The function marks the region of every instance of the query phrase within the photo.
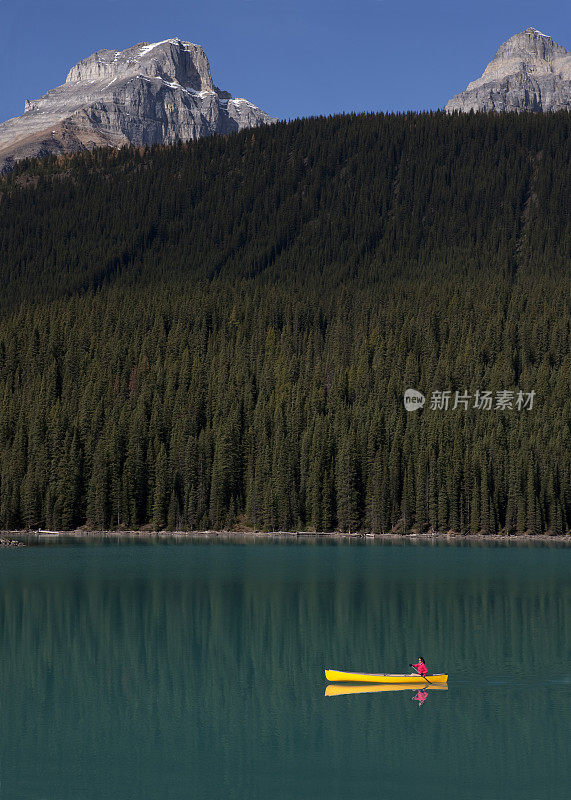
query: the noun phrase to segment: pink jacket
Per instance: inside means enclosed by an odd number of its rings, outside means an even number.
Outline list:
[[[413,664],[414,669],[415,668],[416,668],[420,675],[424,676],[428,674],[428,670],[425,664],[421,661],[417,662],[419,663]]]

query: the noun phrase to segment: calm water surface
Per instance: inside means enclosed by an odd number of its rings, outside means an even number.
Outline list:
[[[162,800],[228,798],[340,798],[524,800],[556,800],[571,795],[570,745],[571,737],[571,549],[437,546],[192,545],[176,546],[56,547],[3,550],[0,555],[0,798],[12,800]],[[405,671],[420,653],[432,671],[450,672],[448,692],[430,692],[421,707],[412,691],[325,697],[324,666],[365,671]]]

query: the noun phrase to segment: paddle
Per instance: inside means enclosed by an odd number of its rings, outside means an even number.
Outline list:
[[[432,682],[425,676],[421,675],[415,665],[411,664],[409,666],[413,667],[419,675],[422,678],[432,685]]]

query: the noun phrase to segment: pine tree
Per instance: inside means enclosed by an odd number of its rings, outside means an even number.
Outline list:
[[[164,443],[161,443],[156,460],[155,467],[155,475],[153,505],[153,527],[157,530],[164,528],[167,522],[168,482],[168,465],[166,449]]]

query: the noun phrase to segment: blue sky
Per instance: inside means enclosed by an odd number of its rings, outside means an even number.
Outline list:
[[[289,118],[346,111],[380,110],[391,111],[440,107],[471,80],[479,76],[501,42],[531,24],[571,50],[571,4],[562,0],[479,0],[437,0],[432,2],[381,0],[149,0],[0,0],[0,121],[23,113],[24,100],[39,97],[47,90],[64,82],[70,66],[100,48],[122,49],[142,41],[155,41],[176,36],[202,45],[208,55],[215,83],[235,95],[246,97],[277,118]]]

